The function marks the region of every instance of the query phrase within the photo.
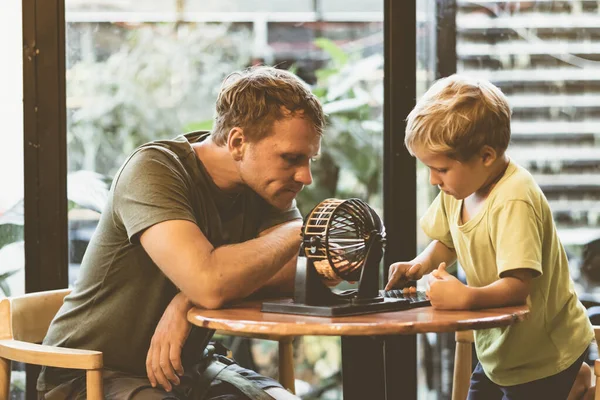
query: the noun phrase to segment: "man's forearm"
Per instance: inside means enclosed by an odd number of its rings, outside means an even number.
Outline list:
[[[166,310],[172,311],[187,312],[193,305],[184,293],[180,292],[171,300]]]
[[[289,262],[270,279],[266,283],[263,287],[259,288],[252,296],[263,297],[288,296],[293,295],[294,289],[296,266],[298,257],[294,256]]]
[[[427,269],[424,274],[432,272],[435,269],[444,261],[449,268],[456,260],[456,254],[454,250],[450,249],[440,241],[434,239],[413,261],[421,264]]]
[[[298,253],[301,242],[301,221],[292,221],[277,227],[266,235],[238,244],[223,246],[215,249],[207,262],[211,267],[203,270],[212,276],[206,277],[214,294],[221,304],[234,299],[244,298],[261,288],[281,270]]]

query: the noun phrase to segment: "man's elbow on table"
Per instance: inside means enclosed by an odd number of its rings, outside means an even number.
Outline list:
[[[225,288],[220,287],[214,280],[207,277],[196,276],[195,278],[191,279],[184,283],[178,285],[180,290],[189,300],[194,306],[206,309],[217,309],[221,308],[226,304],[228,300],[224,294],[225,292]],[[213,281],[213,283],[204,284],[200,282],[210,282]]]
[[[184,293],[188,298],[193,305],[199,307],[206,309],[219,309],[223,307],[226,302],[224,298],[215,294],[211,293],[200,294],[186,293],[184,290]]]
[[[194,278],[180,285],[180,289],[194,305],[206,309],[218,309],[222,308],[229,302],[246,297],[248,295],[247,291],[250,285],[246,285],[239,287],[240,283],[233,282],[219,278],[218,274],[199,274]]]

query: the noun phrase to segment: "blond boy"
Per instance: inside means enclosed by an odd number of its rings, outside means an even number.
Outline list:
[[[557,234],[548,202],[530,174],[511,160],[505,153],[510,140],[510,108],[504,94],[490,82],[454,75],[435,83],[417,104],[407,119],[405,143],[410,152],[430,169],[430,184],[438,186],[440,192],[421,220],[421,227],[432,240],[431,244],[412,261],[395,263],[390,267],[388,289],[430,273],[428,294],[434,307],[439,309],[460,310],[527,304],[531,311],[528,320],[510,327],[479,330],[475,336],[477,354],[480,361],[472,375],[468,399],[566,399],[594,334],[584,308],[577,298],[569,274],[567,257]],[[467,286],[446,272],[446,267],[458,260],[465,273]]]

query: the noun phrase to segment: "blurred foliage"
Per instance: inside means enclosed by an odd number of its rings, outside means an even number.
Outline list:
[[[222,80],[230,71],[246,67],[250,56],[250,33],[244,30],[232,31],[225,25],[181,25],[177,28],[170,24],[139,26],[134,30],[125,31],[125,37],[116,51],[99,61],[95,55],[80,50],[80,59],[68,70],[68,120],[69,170],[78,171],[68,176],[69,207],[79,207],[101,211],[109,182],[127,155],[140,145],[151,140],[173,137],[186,131],[211,129],[215,99]],[[327,54],[329,61],[326,66],[316,72],[317,82],[312,89],[322,102],[328,118],[328,126],[324,134],[321,157],[313,166],[314,183],[299,195],[298,204],[304,215],[323,199],[330,197],[348,198],[359,197],[381,211],[383,103],[383,57],[380,53],[365,57],[358,53],[348,53],[328,39],[319,39],[314,43]],[[306,337],[296,342],[297,378],[315,384],[339,383],[340,351],[339,338]],[[0,238],[9,242],[22,239],[22,220],[15,222],[13,217],[22,218],[22,211],[5,215],[5,222],[0,221]],[[276,365],[277,352],[260,346],[259,353],[268,366]],[[0,277],[0,289],[7,276],[6,271]],[[273,377],[274,371],[263,371]]]
[[[383,57],[380,53],[365,57],[358,53],[347,54],[331,40],[321,38],[314,42],[329,56],[329,63],[323,68],[316,71],[317,81],[313,91],[321,101],[328,118],[328,126],[323,137],[321,156],[313,165],[314,183],[301,192],[298,198],[298,205],[305,216],[312,207],[324,199],[331,197],[346,198],[357,197],[363,199],[380,212],[382,207],[383,109]]]
[[[118,48],[103,61],[98,61],[94,50],[85,51],[85,45],[76,51],[80,59],[68,70],[67,97],[69,101],[68,126],[69,170],[90,170],[112,177],[126,157],[138,146],[152,140],[174,137],[186,130],[201,129],[211,125],[203,122],[199,126],[192,121],[210,121],[214,111],[214,101],[223,78],[232,71],[245,67],[250,57],[250,31],[242,29],[233,30],[226,24],[198,24],[192,25],[178,24],[148,24],[125,30],[122,36],[114,39],[118,42]]]
[[[7,297],[11,295],[11,290],[6,280],[11,276],[17,273],[19,271],[17,270],[11,270],[11,271],[0,273],[0,290],[4,296],[8,296]]]
[[[8,281],[10,277],[20,272],[24,265],[24,254],[22,249],[24,237],[24,200],[21,199],[0,216],[0,291],[6,296],[10,296],[14,291],[23,292],[23,288],[15,288],[14,281],[12,289]],[[67,186],[68,209],[70,211],[77,208],[101,212],[107,200],[109,187],[109,178],[93,171],[76,171],[68,174],[67,179]],[[19,282],[19,286],[23,286],[25,282]],[[16,248],[13,246],[21,246]]]

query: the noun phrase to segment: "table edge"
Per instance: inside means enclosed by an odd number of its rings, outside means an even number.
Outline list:
[[[188,314],[188,320],[194,325],[223,332],[261,336],[275,339],[284,337],[305,336],[381,336],[435,332],[453,332],[467,330],[474,330],[508,326],[523,320],[527,318],[530,311],[526,308],[508,313],[504,313],[498,308],[499,315],[492,315],[481,318],[467,318],[463,320],[438,322],[434,329],[429,324],[416,321],[412,323],[402,322],[396,324],[390,322],[384,326],[369,323],[349,322],[330,322],[319,325],[309,324],[285,324],[269,321],[254,321],[239,319],[234,321],[221,318],[213,318],[197,315],[192,308]],[[295,331],[289,332],[289,325],[294,327]],[[323,319],[331,321],[331,317]],[[480,310],[490,312],[495,310]]]

